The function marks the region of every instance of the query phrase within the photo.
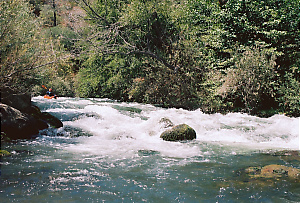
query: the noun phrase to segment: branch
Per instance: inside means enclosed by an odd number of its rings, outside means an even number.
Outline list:
[[[105,18],[101,16],[96,12],[95,11],[86,1],[87,0],[82,0],[82,1],[89,9],[97,18],[98,19],[102,20],[103,21],[107,24],[109,24],[109,23]]]
[[[156,54],[152,52],[148,51],[136,50],[128,53],[129,54],[138,54],[150,56],[152,58],[157,60],[161,62],[167,67],[175,71],[177,71],[178,67],[176,66],[174,66],[168,63],[167,61]]]
[[[27,71],[35,69],[49,65],[57,62],[58,61],[71,57],[73,56],[71,55],[67,55],[67,56],[60,58],[57,59],[43,64],[41,64],[37,66],[31,66],[27,68],[21,68],[7,75],[3,76],[3,78],[9,78],[18,73],[21,72]]]
[[[134,50],[127,52],[128,53],[118,51],[102,52],[102,54],[118,54],[127,56],[130,55],[134,54],[139,55],[144,55],[149,56],[154,59],[160,62],[167,67],[175,72],[179,69],[179,66],[176,66],[172,65],[169,63],[167,61],[156,54],[152,52],[148,51],[138,50]]]
[[[179,66],[175,66],[168,63],[165,59],[154,53],[150,51],[143,50],[139,50],[136,45],[132,44],[125,39],[123,35],[121,30],[125,27],[120,26],[118,22],[113,24],[111,24],[103,17],[98,14],[89,4],[86,0],[81,0],[85,5],[90,12],[96,17],[104,22],[107,26],[103,26],[104,30],[101,32],[93,35],[85,40],[100,53],[106,55],[113,54],[130,55],[134,54],[137,55],[141,55],[148,56],[160,62],[167,67],[177,72]],[[119,52],[120,48],[124,49],[129,51],[127,53],[120,51]],[[96,38],[101,37],[101,42],[98,42]],[[124,44],[118,42],[118,38],[122,40]]]

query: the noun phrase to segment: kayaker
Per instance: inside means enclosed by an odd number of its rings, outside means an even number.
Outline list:
[[[55,99],[56,97],[58,96],[54,94],[52,90],[52,88],[51,88],[46,92],[46,96],[47,95],[51,97],[54,96]]]

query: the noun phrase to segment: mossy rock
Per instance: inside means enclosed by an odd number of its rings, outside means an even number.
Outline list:
[[[3,156],[10,156],[11,154],[11,153],[5,150],[0,150],[0,157]]]
[[[196,138],[196,133],[194,129],[189,126],[185,124],[181,124],[179,125],[173,127],[173,128],[162,133],[160,137],[164,140],[167,141],[179,141],[188,140],[192,140]]]
[[[267,165],[263,167],[250,167],[246,169],[245,170],[246,174],[248,174],[249,178],[253,179],[261,178],[270,179],[288,178],[294,180],[298,180],[299,182],[300,174],[300,169],[295,168],[291,167],[283,166],[285,165],[279,165],[273,164],[271,165]]]

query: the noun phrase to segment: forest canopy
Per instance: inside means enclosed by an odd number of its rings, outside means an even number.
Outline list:
[[[1,87],[22,87],[35,94],[43,94],[42,84],[55,89],[60,96],[97,97],[154,104],[159,106],[201,110],[208,113],[237,111],[264,116],[281,113],[293,116],[300,116],[300,4],[298,0],[271,0],[267,1],[251,0],[230,0],[226,1],[210,0],[80,0],[73,1],[63,0],[11,0],[1,1],[0,24],[0,51]]]

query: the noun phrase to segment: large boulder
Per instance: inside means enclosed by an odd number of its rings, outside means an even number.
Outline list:
[[[26,112],[30,109],[31,105],[31,95],[26,93],[19,93],[12,91],[8,89],[1,89],[1,103],[7,104],[8,105],[22,112]]]
[[[0,112],[1,120],[1,137],[7,137],[11,139],[28,139],[33,137],[38,134],[40,130],[50,127],[58,128],[63,126],[62,122],[51,114],[45,112],[41,112],[39,108],[31,105],[31,95],[24,93],[19,93],[9,89],[10,88],[1,88],[1,100],[0,104],[1,114]]]
[[[50,127],[54,128],[58,128],[63,127],[63,124],[59,119],[47,112],[41,112],[39,108],[39,107],[32,105],[27,112],[36,119],[41,120],[47,123]]]
[[[20,111],[19,110],[5,104],[0,103],[1,128],[1,132],[4,132],[6,136],[12,139],[29,139],[33,137],[38,134],[39,130],[47,128],[48,126],[46,123],[41,120],[38,120],[31,116]]]
[[[189,126],[185,124],[181,124],[175,126],[169,130],[166,131],[162,133],[160,137],[164,140],[167,141],[177,141],[188,140],[192,140],[196,138],[196,133],[194,129]]]

